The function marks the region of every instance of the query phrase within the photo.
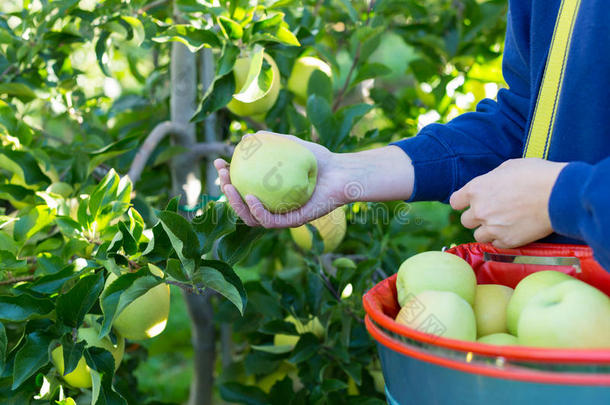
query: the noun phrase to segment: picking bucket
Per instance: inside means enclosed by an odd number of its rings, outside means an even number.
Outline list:
[[[363,302],[366,313],[365,323],[368,331],[377,342],[385,381],[387,402],[392,405],[426,405],[430,404],[451,405],[574,404],[610,404],[610,349],[564,349],[500,346],[450,339],[422,332],[396,323],[394,319],[400,309],[397,299],[396,274],[377,284],[363,296]],[[556,270],[566,273],[587,283],[610,295],[610,275],[594,259],[590,248],[578,245],[533,244],[517,249],[497,249],[489,244],[471,243],[452,248],[447,251],[463,258],[472,265],[479,284],[501,284],[514,288],[520,280],[531,273],[543,270]]]

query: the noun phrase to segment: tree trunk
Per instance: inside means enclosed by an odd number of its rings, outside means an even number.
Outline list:
[[[194,405],[211,404],[215,358],[215,332],[212,320],[213,312],[210,293],[206,291],[203,295],[184,293],[192,324],[192,342],[194,350],[194,370],[191,386],[189,404]],[[188,137],[174,138],[174,142],[188,148],[197,143],[195,125],[189,122],[195,112],[197,93],[197,70],[196,55],[190,52],[182,43],[173,42],[170,69],[172,93],[170,101],[171,121],[184,125],[187,129]],[[199,163],[178,155],[171,161],[171,167],[173,190],[173,195],[182,195],[181,204],[193,208],[199,201],[202,187]]]

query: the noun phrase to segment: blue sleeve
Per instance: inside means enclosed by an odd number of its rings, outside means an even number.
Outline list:
[[[610,269],[610,216],[607,211],[610,206],[610,157],[594,165],[578,162],[569,163],[561,172],[553,188],[549,202],[549,213],[553,229],[558,233],[573,238],[582,240],[592,247],[595,258],[605,269]]]
[[[473,178],[488,172],[507,159],[521,157],[525,135],[525,129],[530,103],[530,96],[527,35],[523,27],[514,25],[513,19],[509,13],[503,61],[503,75],[510,89],[500,89],[496,101],[485,99],[478,104],[475,112],[463,114],[446,124],[432,124],[423,128],[417,136],[394,143],[408,154],[414,166],[415,172],[415,182],[411,201],[447,201],[452,193],[460,188]]]

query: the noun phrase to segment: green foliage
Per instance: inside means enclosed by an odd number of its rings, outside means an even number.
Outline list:
[[[234,143],[244,134],[263,127],[318,142],[335,152],[350,152],[376,147],[415,134],[425,123],[448,121],[503,85],[499,67],[504,30],[505,0],[390,0],[320,1],[308,0],[224,1],[178,0],[174,2],[67,0],[33,1],[10,0],[0,3],[0,403],[120,403],[185,402],[157,386],[172,382],[147,380],[163,374],[146,368],[191,355],[188,350],[147,363],[146,348],[154,352],[155,342],[134,348],[115,375],[112,356],[104,349],[85,347],[76,340],[75,329],[94,318],[103,335],[114,336],[111,323],[125,306],[162,282],[198,292],[206,288],[216,289],[223,298],[214,298],[215,326],[232,325],[233,352],[227,366],[217,365],[216,399],[252,404],[383,403],[383,393],[375,383],[373,372],[379,369],[375,346],[363,325],[362,293],[395,271],[408,255],[470,240],[450,208],[441,204],[357,203],[349,207],[347,236],[336,252],[322,255],[317,231],[312,252],[298,251],[285,230],[264,230],[245,226],[225,202],[209,203],[194,218],[181,211],[178,199],[171,200],[171,178],[166,164],[185,151],[165,139],[150,157],[147,169],[135,185],[125,176],[140,145],[153,128],[169,116],[169,66],[172,43],[182,43],[194,52],[211,48],[216,64],[212,86],[199,93],[199,108],[193,119],[201,130],[205,118],[216,111],[223,140]],[[239,55],[254,54],[245,88],[236,97],[253,101],[269,90],[270,69],[262,57],[263,51],[276,61],[285,85],[297,56],[319,56],[332,66],[332,79],[315,72],[309,80],[307,105],[299,106],[286,88],[261,123],[236,117],[224,109],[236,92],[232,69]],[[49,361],[49,352],[62,343],[68,371],[75,366],[82,353],[92,371],[94,389],[81,391],[68,386]],[[317,316],[325,330],[322,336],[300,332],[284,320],[289,314],[305,323]],[[295,347],[273,347],[274,334],[300,335]],[[167,334],[167,347],[188,346],[182,333]],[[120,276],[104,290],[109,273]]]

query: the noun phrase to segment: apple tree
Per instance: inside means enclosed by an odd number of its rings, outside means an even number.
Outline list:
[[[322,144],[334,152],[350,152],[377,147],[414,134],[426,123],[446,121],[473,108],[482,97],[492,97],[502,83],[500,67],[506,0],[268,0],[264,1],[144,0],[10,0],[0,3],[0,383],[1,404],[49,403],[138,404],[166,402],[271,404],[282,403],[384,403],[383,382],[374,344],[364,327],[361,297],[368,288],[396,271],[400,263],[411,254],[469,240],[448,207],[440,204],[356,203],[345,207],[347,232],[341,243],[332,251],[325,250],[323,230],[310,226],[311,248],[298,247],[288,230],[249,229],[223,200],[211,162],[216,157],[229,158],[242,135],[263,129],[292,134]],[[146,338],[168,330],[163,298],[145,299],[168,286],[183,294],[185,305],[177,307],[174,292],[169,316],[189,315],[193,363],[190,388],[180,398],[167,398],[135,376],[147,359]],[[327,67],[291,77],[296,61],[305,56],[319,59]],[[157,374],[153,386],[175,384]]]

